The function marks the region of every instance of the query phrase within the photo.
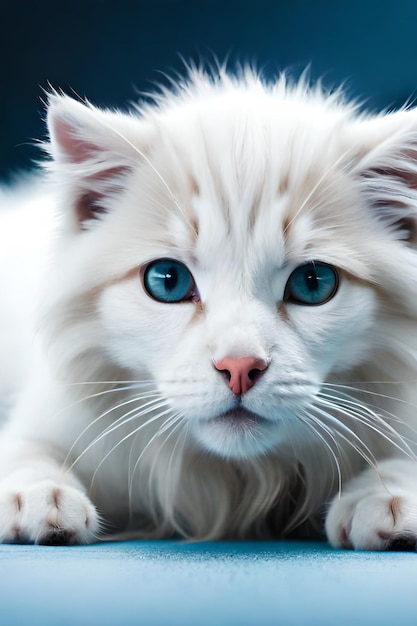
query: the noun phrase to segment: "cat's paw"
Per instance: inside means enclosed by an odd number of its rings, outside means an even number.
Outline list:
[[[46,545],[68,545],[78,543],[88,543],[96,539],[99,528],[99,519],[96,509],[87,497],[76,487],[58,483],[52,480],[44,480],[15,489],[10,487],[0,489],[0,543],[32,543]]]
[[[398,495],[391,495],[386,492],[372,495],[373,494],[363,493],[350,493],[334,499],[327,516],[326,523],[326,530],[329,541],[335,547],[350,548],[362,550],[417,550],[417,495],[404,494]]]

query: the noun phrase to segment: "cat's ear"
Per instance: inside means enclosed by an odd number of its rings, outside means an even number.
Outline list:
[[[367,205],[373,210],[375,215],[387,226],[395,237],[413,243],[417,243],[417,109],[412,109],[361,120],[354,124],[350,130],[350,143],[353,139],[356,152],[356,160],[354,171]]]
[[[116,195],[122,191],[128,177],[143,155],[149,139],[147,130],[140,119],[130,115],[98,109],[89,104],[82,104],[69,97],[54,94],[49,97],[47,121],[50,140],[48,147],[52,160],[49,165],[62,188],[66,190],[69,203],[72,207],[76,225],[82,228],[110,210]]]

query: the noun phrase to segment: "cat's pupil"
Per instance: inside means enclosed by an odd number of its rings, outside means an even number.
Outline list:
[[[307,288],[311,291],[317,291],[319,287],[319,280],[315,272],[311,271],[309,271],[305,273],[305,280]]]
[[[166,271],[165,278],[165,287],[167,291],[171,291],[175,289],[176,285],[177,285],[178,279],[177,273],[173,267],[171,267]]]

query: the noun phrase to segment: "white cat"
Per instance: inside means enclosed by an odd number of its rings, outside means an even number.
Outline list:
[[[306,535],[313,529],[321,531],[327,508],[326,532],[332,545],[372,550],[414,546],[417,538],[417,257],[415,245],[417,210],[417,109],[369,117],[344,102],[340,94],[328,95],[302,81],[294,86],[283,77],[270,86],[248,70],[235,79],[222,70],[214,78],[194,69],[184,83],[130,114],[102,111],[57,94],[50,96],[48,115],[50,161],[46,175],[0,194],[0,397],[6,418],[0,445],[0,540],[4,542],[82,543],[119,532],[131,537],[181,536],[196,539],[285,536],[297,529]]]

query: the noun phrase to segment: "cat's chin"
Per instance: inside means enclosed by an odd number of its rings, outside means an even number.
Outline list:
[[[272,448],[279,438],[279,425],[257,414],[242,408],[235,408],[204,421],[200,421],[195,433],[200,445],[210,452],[229,459],[241,459],[254,457],[265,453]]]

